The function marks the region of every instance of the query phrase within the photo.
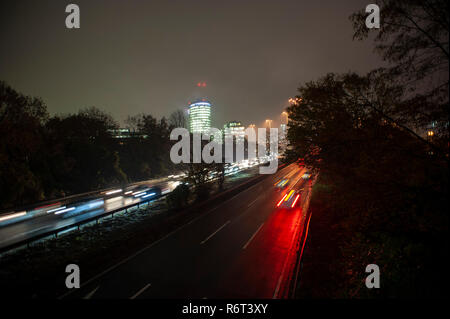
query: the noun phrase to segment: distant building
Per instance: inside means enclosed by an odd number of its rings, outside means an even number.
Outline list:
[[[128,138],[132,136],[131,135],[130,129],[126,128],[119,128],[117,129],[112,129],[108,130],[111,134],[112,137],[118,139]]]
[[[242,124],[241,122],[235,121],[231,121],[224,125],[224,131],[223,135],[225,140],[230,139],[232,139],[234,135],[236,138],[236,142],[240,141],[243,142],[245,137],[245,128]]]
[[[212,104],[204,99],[198,101],[194,102],[189,105],[189,129],[191,133],[209,133],[211,126],[211,108]]]
[[[111,136],[116,139],[125,139],[133,137],[138,137],[145,138],[149,137],[146,135],[140,134],[127,128],[119,128],[117,129],[111,129],[107,131],[112,134],[111,135]]]
[[[437,125],[438,124],[434,121],[427,126],[427,139],[431,141],[434,137],[436,133]]]

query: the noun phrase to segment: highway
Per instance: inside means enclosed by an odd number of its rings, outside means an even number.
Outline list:
[[[147,194],[142,191],[155,185],[165,192],[170,192],[177,186],[179,182],[172,180],[156,181],[149,181],[145,183],[138,183],[131,186],[134,191],[118,190],[111,190],[97,195],[60,201],[47,205],[41,207],[37,206],[24,212],[23,216],[13,219],[6,219],[0,222],[0,248],[5,247],[42,234],[92,218],[128,205],[141,203],[147,199],[144,196],[151,194],[148,190]]]
[[[281,286],[288,270],[294,261],[292,250],[299,233],[305,227],[306,207],[311,184],[311,180],[301,178],[306,170],[294,164],[284,168],[210,210],[149,246],[105,270],[93,278],[81,278],[81,289],[68,290],[61,298],[131,298],[278,298]],[[299,203],[294,209],[282,209],[275,207],[286,191],[303,188]],[[275,184],[282,177],[289,178],[289,183],[286,189],[277,191]]]
[[[0,249],[8,249],[13,245],[22,243],[24,241],[76,224],[131,205],[136,205],[158,197],[158,193],[154,191],[155,187],[159,188],[162,196],[174,190],[181,182],[184,176],[181,174],[131,184],[123,189],[112,189],[86,194],[77,195],[67,198],[52,201],[48,203],[34,205],[25,209],[19,209],[14,212],[0,214]],[[257,162],[250,166],[243,164],[233,164],[226,173],[227,176],[237,174],[244,171],[255,169]]]

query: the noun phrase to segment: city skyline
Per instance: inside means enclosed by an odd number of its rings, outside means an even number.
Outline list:
[[[127,116],[141,113],[150,114],[157,118],[168,117],[173,111],[185,107],[187,101],[199,95],[214,97],[213,102],[217,109],[211,125],[217,128],[237,117],[245,123],[253,123],[259,126],[268,118],[275,119],[288,104],[287,100],[302,82],[320,77],[324,72],[343,72],[352,70],[363,73],[380,64],[381,59],[373,53],[371,44],[352,41],[349,14],[367,5],[363,0],[352,0],[344,4],[328,1],[329,11],[322,12],[323,5],[293,1],[272,2],[268,1],[258,2],[258,9],[254,10],[253,4],[233,1],[219,4],[208,1],[193,1],[176,4],[180,10],[173,11],[170,3],[164,2],[129,1],[125,4],[117,1],[82,1],[77,1],[81,14],[81,29],[68,31],[64,26],[65,3],[53,1],[26,1],[1,3],[0,11],[10,13],[0,20],[0,34],[9,49],[0,51],[0,68],[3,80],[25,94],[42,98],[48,107],[50,114],[72,114],[85,107],[95,106],[112,115],[122,126]],[[23,52],[34,52],[32,60]],[[206,87],[197,87],[198,82],[206,82]],[[299,16],[292,20],[293,11]]]
[[[439,299],[449,295],[441,263],[448,259],[449,153],[449,4],[443,0],[312,1],[284,0],[78,0],[73,3],[59,0],[6,0],[0,2],[0,174],[0,284],[3,299],[31,300],[48,308],[46,300],[123,300],[145,299],[146,313],[175,317],[286,317],[286,309],[299,316],[307,303],[317,311],[317,300],[369,300]]]

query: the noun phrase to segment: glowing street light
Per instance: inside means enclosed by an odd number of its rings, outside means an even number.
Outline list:
[[[302,100],[302,98],[301,98],[295,97],[297,98],[289,98],[288,102],[289,102],[290,105],[296,105],[298,106]]]
[[[286,117],[286,125],[288,122],[288,118],[289,120],[288,113],[285,111],[284,110],[281,114],[281,115]]]

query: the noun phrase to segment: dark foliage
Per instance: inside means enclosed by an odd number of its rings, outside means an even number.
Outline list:
[[[319,173],[311,204],[314,214],[318,214],[316,225],[313,218],[311,231],[323,232],[327,226],[339,251],[330,252],[326,278],[340,279],[325,283],[327,290],[312,288],[314,297],[445,297],[447,281],[442,275],[442,262],[448,259],[448,30],[448,3],[444,1],[380,1],[382,27],[376,37],[377,49],[390,64],[389,68],[372,71],[364,77],[352,73],[340,75],[329,74],[318,80],[304,84],[298,89],[300,102],[289,107],[289,126],[288,137],[292,146],[289,155],[291,159],[298,159]],[[364,284],[366,265],[373,263],[380,265],[382,289],[368,290]],[[364,23],[366,13],[358,12],[351,17],[354,24],[356,38],[365,38],[369,32]],[[426,134],[432,123],[433,137]],[[316,237],[312,244],[322,242]]]
[[[29,97],[17,92],[5,83],[0,81],[0,209],[16,207],[54,198],[110,187],[119,186],[129,182],[137,181],[165,175],[174,169],[169,157],[171,143],[169,138],[170,127],[164,118],[159,121],[149,115],[139,115],[131,118],[128,122],[130,127],[135,123],[133,134],[125,138],[114,138],[113,133],[118,127],[117,122],[109,115],[94,107],[84,109],[75,114],[49,116],[44,102],[40,98]]]
[[[174,209],[180,209],[186,206],[187,206],[189,199],[191,194],[189,186],[183,183],[183,184],[178,185],[168,196],[167,194],[166,200],[169,208]]]

